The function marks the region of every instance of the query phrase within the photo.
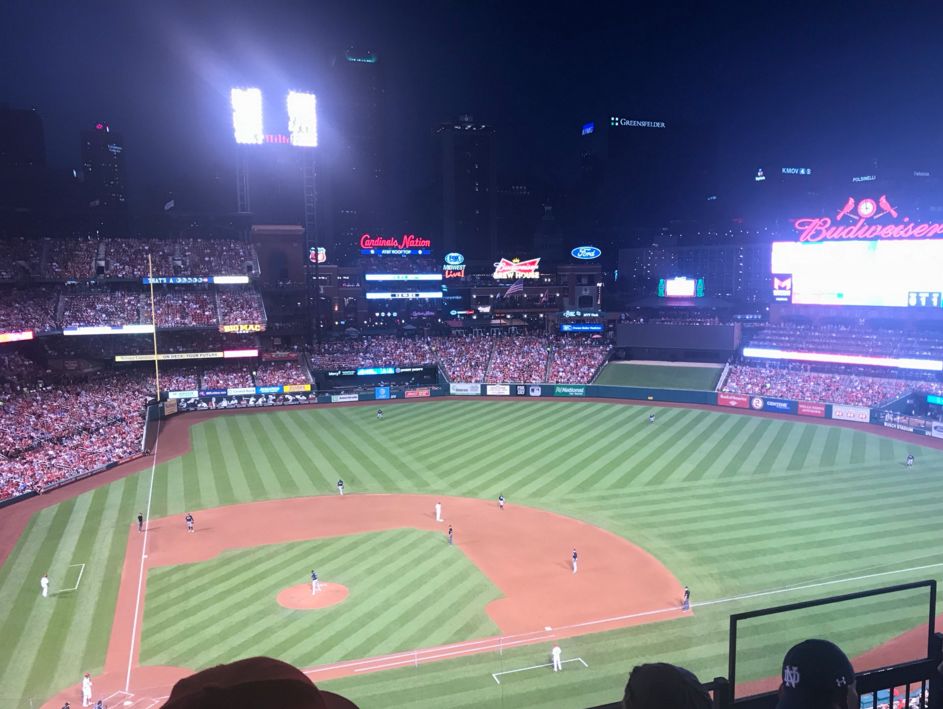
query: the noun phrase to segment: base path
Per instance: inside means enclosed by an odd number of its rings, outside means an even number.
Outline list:
[[[180,516],[150,520],[140,604],[137,597],[143,538],[134,524],[128,526],[128,541],[112,631],[103,674],[95,680],[95,696],[125,697],[125,681],[131,659],[129,692],[137,699],[167,697],[174,681],[192,672],[185,668],[139,666],[140,631],[146,599],[146,573],[151,568],[209,560],[226,550],[400,528],[414,528],[446,535],[449,523],[455,528],[455,544],[504,595],[484,609],[500,629],[502,637],[470,640],[443,647],[408,652],[409,663],[450,658],[561,637],[679,617],[682,586],[657,559],[623,538],[581,521],[538,509],[509,504],[502,512],[495,501],[428,495],[357,494],[264,501],[197,511],[196,534],[188,534]],[[310,668],[307,674],[319,680],[402,665],[394,655]],[[76,685],[44,705],[58,709],[65,700],[74,701],[81,693]],[[579,573],[571,573],[570,553],[575,546],[579,554]],[[444,522],[435,522],[434,504],[441,501]],[[131,637],[137,608],[137,633]]]

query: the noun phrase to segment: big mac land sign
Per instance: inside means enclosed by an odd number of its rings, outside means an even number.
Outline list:
[[[877,200],[869,197],[856,200],[850,196],[843,206],[837,212],[835,218],[821,217],[797,218],[794,223],[800,242],[818,242],[832,240],[856,240],[930,238],[943,235],[943,223],[934,222],[915,223],[910,221],[910,217],[900,217],[897,208],[891,204],[885,195],[881,195]]]

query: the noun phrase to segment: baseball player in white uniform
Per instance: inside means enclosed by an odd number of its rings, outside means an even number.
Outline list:
[[[82,680],[82,706],[87,707],[91,705],[92,689],[92,682],[89,673],[86,672]]]
[[[48,575],[44,573],[44,574],[41,578],[41,582],[42,594],[43,598],[48,597],[49,581]]]
[[[311,583],[312,595],[314,595],[321,590],[319,579],[317,574],[315,570],[311,570]]]
[[[441,514],[442,510],[442,505],[438,500],[435,504],[435,520],[438,522],[442,522],[442,518]]]
[[[559,645],[555,643],[551,652],[552,658],[553,672],[562,671],[562,651]]]

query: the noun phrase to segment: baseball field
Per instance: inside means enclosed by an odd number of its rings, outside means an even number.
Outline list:
[[[157,706],[176,678],[190,671],[250,655],[273,655],[305,668],[319,685],[346,695],[363,707],[587,707],[618,699],[631,666],[656,659],[681,663],[705,679],[726,673],[728,616],[735,612],[925,578],[942,578],[943,452],[861,429],[718,411],[577,401],[446,400],[385,405],[382,421],[368,405],[180,415],[164,424],[154,465],[144,459],[133,474],[113,473],[0,511],[0,530],[10,536],[15,516],[31,515],[0,571],[0,703],[8,707],[61,706],[64,697],[75,703],[82,672],[95,676],[95,695],[136,707]],[[924,599],[915,594],[817,610],[746,629],[738,679],[775,676],[784,650],[795,640],[825,634],[855,657],[924,622]],[[345,588],[344,600],[313,609],[283,604],[285,593],[304,585],[315,567],[323,583]],[[555,675],[544,666],[553,641],[563,647],[564,672]],[[692,588],[692,612],[679,610],[681,586]],[[39,579],[48,571],[51,595],[41,597]],[[195,515],[195,533],[185,532],[184,513]],[[570,552],[579,549],[579,572],[571,573]],[[442,502],[444,522],[434,521],[434,502]],[[137,530],[138,511],[148,517],[145,533]],[[335,490],[338,477],[347,485],[343,499]],[[909,451],[917,457],[913,469],[903,465]]]

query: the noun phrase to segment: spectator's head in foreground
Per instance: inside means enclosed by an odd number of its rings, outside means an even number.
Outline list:
[[[710,709],[712,700],[695,675],[686,669],[666,663],[654,663],[636,666],[632,671],[627,682],[623,699],[623,709]]]
[[[777,709],[859,709],[859,698],[855,688],[855,675],[853,667],[844,652],[835,644],[822,639],[810,639],[795,645],[787,652],[782,664],[782,683],[780,687]]]
[[[306,675],[291,665],[275,659],[263,657],[254,657],[207,669],[180,680],[175,684],[164,709],[254,709],[260,707],[271,709],[357,709],[356,705],[341,696],[318,689]]]

